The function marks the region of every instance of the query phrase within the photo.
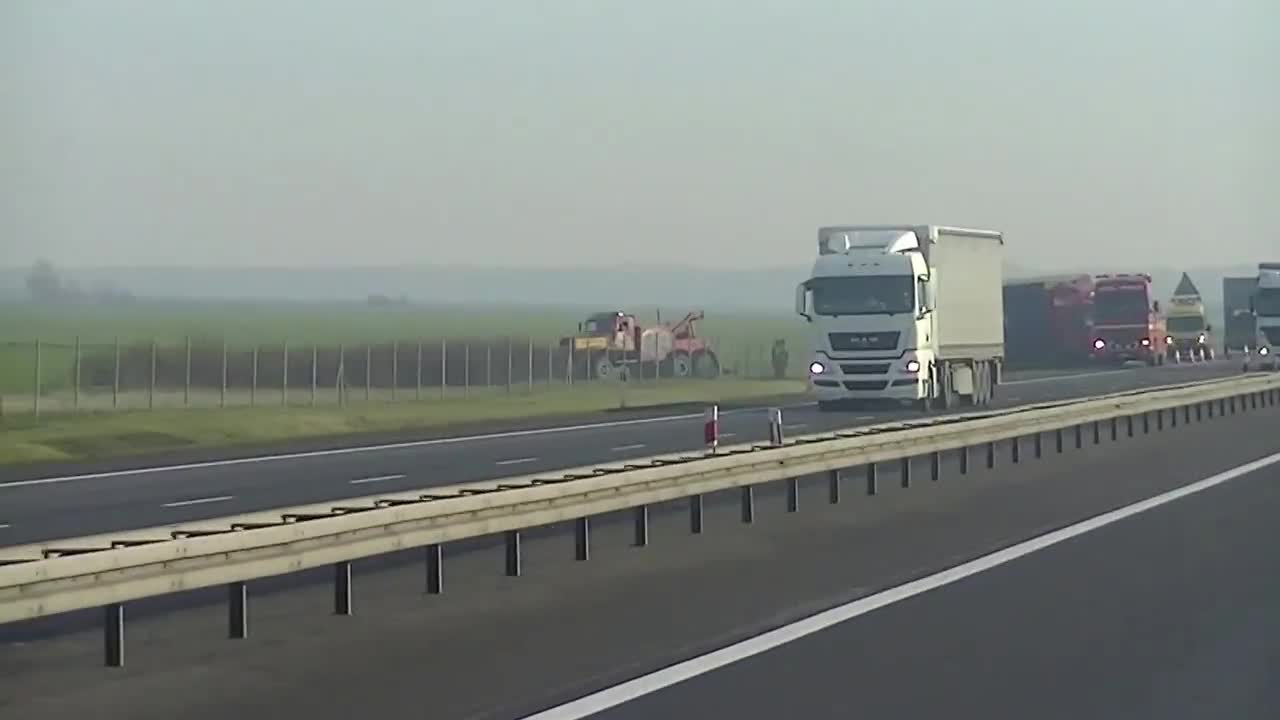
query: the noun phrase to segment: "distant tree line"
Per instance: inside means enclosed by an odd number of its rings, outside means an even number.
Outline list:
[[[91,302],[95,304],[132,304],[136,298],[129,292],[116,286],[108,281],[101,281],[95,284],[91,290],[85,291],[73,280],[63,278],[49,260],[39,260],[33,265],[26,278],[26,286],[31,299],[35,302],[43,304],[78,304]]]

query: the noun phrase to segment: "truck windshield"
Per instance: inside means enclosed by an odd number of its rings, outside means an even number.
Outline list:
[[[1255,307],[1257,315],[1268,317],[1280,317],[1280,289],[1267,289],[1258,291],[1255,301]]]
[[[813,307],[816,314],[826,316],[888,314],[910,313],[915,307],[915,284],[913,278],[907,275],[887,276],[821,277],[812,279],[809,284],[813,294]]]
[[[1146,324],[1148,316],[1147,293],[1143,290],[1113,290],[1097,292],[1094,305],[1095,321],[1100,324]]]
[[[1167,330],[1172,333],[1181,333],[1198,332],[1204,330],[1205,324],[1203,317],[1197,316],[1187,316],[1185,317],[1171,317],[1167,319]]]

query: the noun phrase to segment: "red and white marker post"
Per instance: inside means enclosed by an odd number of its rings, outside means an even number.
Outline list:
[[[720,433],[719,426],[719,412],[718,405],[713,404],[707,408],[704,418],[704,443],[710,453],[715,453],[718,448],[719,438]]]
[[[782,410],[775,408],[768,411],[769,421],[769,431],[770,443],[775,446],[781,446],[784,441],[782,418]]]

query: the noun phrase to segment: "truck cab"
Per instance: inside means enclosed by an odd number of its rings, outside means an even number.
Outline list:
[[[1257,347],[1255,351],[1246,355],[1245,370],[1258,369],[1276,371],[1280,370],[1280,359],[1276,356],[1280,348],[1280,263],[1261,263],[1259,269],[1257,289],[1253,299],[1252,308],[1257,327]]]
[[[1153,299],[1152,281],[1150,275],[1143,273],[1102,274],[1095,278],[1094,327],[1091,356],[1096,362],[1113,362],[1140,361],[1152,366],[1164,363],[1169,340],[1165,319],[1158,301]]]

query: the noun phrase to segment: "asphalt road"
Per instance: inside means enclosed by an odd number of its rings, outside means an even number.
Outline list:
[[[695,413],[665,419],[648,413],[641,417],[540,429],[523,429],[480,436],[450,437],[394,444],[374,450],[304,452],[228,461],[199,462],[171,468],[144,467],[123,469],[81,467],[75,475],[50,475],[36,467],[0,477],[0,546],[182,522],[243,512],[472,481],[701,448],[701,418]],[[1006,406],[1085,396],[1231,374],[1239,370],[1229,363],[1068,375],[1012,374],[996,404]],[[820,413],[809,405],[786,410],[787,433],[806,433],[917,416],[907,411]],[[722,415],[725,443],[767,440],[767,420],[760,410],[739,410]]]
[[[1280,716],[1280,567],[1280,466],[1273,465],[1248,477],[1160,507],[947,586],[908,599],[591,716],[602,720],[723,717],[744,720],[782,718],[928,718],[949,717],[1150,720],[1220,718],[1268,720]]]
[[[576,563],[565,531],[526,540],[524,576],[503,578],[500,550],[445,548],[445,594],[424,596],[420,563],[387,567],[356,563],[355,616],[332,618],[329,586],[300,586],[269,595],[251,583],[251,637],[241,641],[225,640],[225,606],[202,606],[141,620],[129,607],[127,668],[104,670],[98,628],[30,642],[0,639],[0,717],[238,718],[523,718],[901,585],[1279,452],[1280,408],[1267,408],[1094,444],[1012,464],[1005,444],[992,471],[978,465],[963,477],[950,456],[938,484],[919,471],[909,489],[886,467],[876,496],[868,496],[856,471],[846,476],[841,504],[827,504],[824,484],[805,480],[798,514],[784,512],[780,483],[758,488],[756,523],[741,523],[734,492],[708,498],[707,533],[693,537],[678,503],[652,515],[651,546],[629,548],[630,528],[624,522],[593,524],[592,559]],[[1271,609],[1278,606],[1275,557],[1278,474],[1273,466],[926,593],[606,711],[601,717],[937,717],[1273,717],[1276,670],[1280,639]]]

